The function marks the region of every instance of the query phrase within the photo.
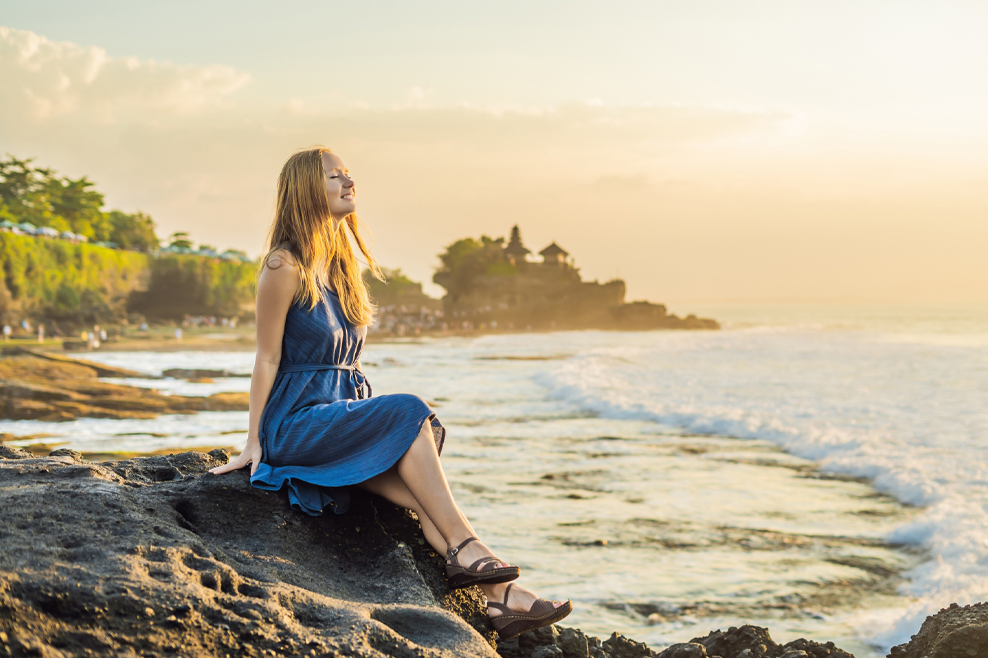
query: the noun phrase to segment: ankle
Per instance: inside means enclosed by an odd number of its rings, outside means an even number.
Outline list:
[[[504,592],[507,587],[507,583],[501,583],[499,584],[481,584],[480,587],[488,601],[499,602],[503,599]]]
[[[473,534],[466,532],[461,534],[451,535],[447,540],[447,550],[451,550],[456,549],[461,550],[466,547],[462,545],[469,539],[474,538]]]

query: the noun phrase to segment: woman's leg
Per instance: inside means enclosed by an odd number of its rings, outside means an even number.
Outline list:
[[[393,503],[415,512],[419,519],[426,539],[437,553],[444,555],[447,549],[446,542],[434,524],[408,489],[397,473],[395,467],[358,485],[361,488],[383,497]]]
[[[427,514],[423,511],[419,503],[397,473],[395,467],[357,486],[383,497],[392,502],[415,512],[419,518],[426,539],[436,552],[441,555],[445,553],[447,546],[443,537]],[[520,612],[527,612],[538,597],[516,583],[512,589],[508,604],[511,608]],[[483,584],[479,586],[489,601],[502,602],[507,583],[503,584]],[[493,618],[503,613],[497,610],[488,610]]]
[[[432,431],[431,422],[427,419],[423,424],[416,439],[397,463],[397,473],[405,485],[437,528],[449,547],[457,546],[465,540],[476,535],[474,530],[455,504],[439,459]],[[470,549],[481,542],[472,542],[462,549],[465,557],[478,551]]]
[[[425,420],[418,436],[404,456],[397,462],[397,472],[409,491],[450,547],[459,545],[463,540],[476,535],[466,518],[455,504],[441,465],[434,440],[430,420]],[[538,597],[528,590],[516,585],[512,588],[508,603],[509,607],[520,612],[527,612]],[[474,541],[462,548],[457,556],[460,564],[470,564],[480,558],[493,554],[481,541]],[[507,584],[480,586],[490,601],[498,602],[502,601]],[[499,612],[493,609],[491,617],[498,616]],[[556,608],[564,604],[557,603]],[[496,566],[505,565],[499,562]]]

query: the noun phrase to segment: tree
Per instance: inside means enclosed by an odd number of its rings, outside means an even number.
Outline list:
[[[169,248],[186,249],[193,249],[193,244],[191,240],[189,240],[189,234],[186,232],[174,232],[169,238]]]
[[[155,233],[155,223],[150,216],[140,211],[132,214],[114,210],[106,214],[110,229],[109,241],[114,242],[122,248],[149,253],[159,246],[159,242]]]
[[[51,211],[44,194],[44,179],[52,174],[49,170],[30,167],[32,159],[23,160],[8,155],[7,160],[0,160],[0,198],[8,213],[14,217],[15,222],[29,222],[37,226],[47,226]]]
[[[127,306],[130,311],[140,313],[150,318],[179,320],[186,315],[212,315],[229,317],[243,315],[252,304],[254,293],[255,267],[253,263],[233,263],[215,259],[201,258],[194,255],[171,255],[150,259],[150,279],[147,291],[136,291],[130,295]]]
[[[112,242],[124,248],[149,251],[158,245],[154,222],[150,216],[140,212],[130,214],[119,211],[103,212],[104,196],[95,189],[95,184],[85,176],[75,179],[60,177],[50,168],[32,167],[33,160],[8,156],[0,161],[0,218],[17,223],[28,222],[39,227],[52,227],[60,232],[70,231],[96,242]]]
[[[516,273],[514,267],[506,261],[504,250],[504,238],[493,239],[482,235],[479,241],[473,238],[464,238],[449,245],[439,257],[442,264],[433,277],[434,282],[446,289],[448,301],[454,303],[463,295],[471,291],[478,277],[489,274],[503,275]]]
[[[94,185],[86,176],[75,180],[68,178],[56,178],[50,170],[37,169],[44,176],[40,183],[41,193],[54,218],[61,218],[68,226],[68,230],[85,236],[92,241],[110,241],[110,224],[101,211],[104,201],[103,195],[93,189]],[[52,225],[50,219],[47,223],[38,225]]]

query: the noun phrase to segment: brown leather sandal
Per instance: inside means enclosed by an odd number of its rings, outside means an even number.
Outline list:
[[[572,603],[567,600],[564,605],[557,608],[552,602],[541,598],[536,600],[531,607],[528,613],[520,613],[511,609],[507,605],[510,591],[513,585],[507,585],[502,603],[496,603],[488,602],[488,607],[501,611],[502,614],[491,618],[491,623],[501,639],[510,639],[528,631],[553,624],[569,615],[573,609]]]
[[[494,566],[500,559],[493,556],[482,557],[468,567],[460,566],[457,555],[462,548],[471,542],[477,540],[477,537],[470,537],[458,546],[447,551],[447,557],[450,561],[445,567],[449,585],[452,590],[479,584],[494,584],[507,582],[518,578],[520,571],[517,566],[499,567]]]

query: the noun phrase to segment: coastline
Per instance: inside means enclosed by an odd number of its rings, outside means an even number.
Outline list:
[[[349,514],[314,519],[285,511],[281,495],[252,489],[244,472],[212,477],[204,472],[230,457],[220,450],[94,464],[81,461],[78,454],[64,449],[43,458],[0,446],[0,499],[10,512],[0,519],[0,531],[10,540],[0,559],[0,604],[7,612],[0,620],[0,649],[10,656],[173,655],[195,658],[225,654],[241,656],[399,656],[537,658],[853,658],[834,644],[797,639],[780,646],[766,629],[748,625],[708,633],[659,651],[615,633],[604,641],[571,628],[551,626],[510,641],[499,641],[486,619],[482,597],[474,587],[450,592],[441,573],[442,559],[425,546],[414,515],[372,495],[357,494]],[[892,649],[893,658],[976,656],[988,643],[988,605],[948,609],[929,619],[909,644]],[[42,502],[32,491],[60,482]],[[92,501],[80,509],[79,497]]]
[[[369,368],[377,390],[379,387],[383,392],[401,390],[416,390],[420,384],[425,383],[417,373],[414,365],[418,363],[431,364],[438,355],[444,362],[448,361],[448,355],[453,353],[462,354],[449,364],[458,363],[457,372],[464,372],[462,368],[468,368],[472,378],[479,382],[496,383],[502,378],[497,373],[513,372],[526,379],[533,373],[542,371],[555,373],[561,368],[574,369],[584,371],[588,362],[585,358],[571,358],[578,353],[582,353],[580,349],[574,349],[576,345],[600,345],[610,351],[612,343],[608,336],[599,332],[567,332],[549,336],[533,336],[532,342],[523,342],[513,337],[500,338],[494,335],[493,340],[471,341],[467,343],[456,340],[447,340],[430,346],[431,340],[418,341],[407,338],[383,343],[379,351],[375,350],[374,361],[365,363]],[[648,335],[639,335],[635,333],[626,333],[621,341],[633,341],[628,345],[695,345],[701,348],[700,354],[706,354],[711,346],[738,343],[748,345],[755,339],[769,345],[785,345],[792,340],[785,335],[773,334],[762,338],[760,333],[743,332],[727,332],[736,335],[702,334],[694,334],[690,336],[682,332],[652,332]],[[540,484],[542,472],[521,480],[529,480],[531,484],[544,487],[552,484],[552,489],[542,489],[545,493],[537,495],[543,496],[548,495],[551,500],[557,496],[564,499],[573,495],[579,495],[581,499],[594,498],[597,502],[580,502],[573,505],[596,507],[602,502],[609,499],[607,495],[602,493],[601,484],[606,488],[610,488],[606,483],[586,480],[584,476],[574,479],[577,470],[585,470],[571,468],[553,468],[548,472],[557,474],[561,479],[547,481]],[[544,412],[533,407],[529,412],[512,411],[512,403],[501,394],[491,390],[487,396],[489,403],[497,403],[498,410],[506,404],[504,414],[530,418],[533,422],[525,424],[524,428],[519,425],[500,426],[483,429],[480,436],[485,437],[484,442],[490,442],[492,437],[513,436],[518,430],[537,436]],[[437,386],[433,378],[429,378],[429,385],[422,389],[435,395],[444,421],[452,417],[450,403],[445,399],[451,397],[455,400],[466,402],[462,395],[467,391],[459,391],[459,387]],[[604,458],[604,454],[613,454],[614,450],[630,444],[595,441],[581,447],[593,461],[586,462],[589,468],[598,468],[614,458]],[[682,441],[683,457],[687,462],[703,464],[705,460],[713,459],[717,462],[718,452],[697,451],[701,444],[716,443],[715,437],[697,437],[695,441]],[[589,547],[583,547],[578,550],[599,556],[602,559],[611,560],[620,549],[621,539],[610,534],[610,528],[598,526],[597,536],[586,539],[592,543],[602,536],[610,540],[610,545],[604,549]],[[698,374],[697,367],[704,368],[704,363],[692,357],[667,364],[664,368],[671,367],[671,374],[678,380],[683,381],[684,376],[694,377]],[[208,358],[204,353],[201,358],[192,353],[177,361],[166,355],[158,358],[151,358],[144,367],[145,372],[160,372],[161,368],[169,368],[171,360],[178,364],[195,363],[197,359]],[[647,633],[624,626],[627,620],[598,624],[593,632],[603,634],[605,628],[628,628],[628,635],[654,643],[661,643],[653,630]],[[478,431],[458,425],[454,432],[461,440],[457,444],[465,440],[473,445],[468,452],[479,451],[478,458],[488,452],[484,447],[484,443],[477,443],[476,439],[470,439]],[[135,354],[111,359],[108,354],[106,363],[121,365],[141,363],[139,354]],[[249,372],[249,364],[244,371],[243,356],[232,360],[224,356],[211,362],[220,364],[235,364],[238,372]],[[556,440],[557,446],[551,454],[566,455],[569,450],[579,444]],[[873,485],[871,480],[838,475],[841,471],[839,468],[837,474],[824,476],[828,480],[832,478],[857,482],[867,482],[869,490]],[[649,597],[639,594],[635,596],[628,596],[625,600],[637,607],[649,602]],[[612,429],[593,430],[587,437],[602,436],[601,432],[616,432],[613,436],[630,436],[624,430]],[[545,394],[537,387],[532,387],[526,384],[525,388],[517,392],[523,395],[538,395],[540,399]],[[849,334],[846,344],[860,346],[872,351],[871,343],[862,343],[858,337]],[[902,631],[914,632],[922,617],[911,623],[902,626],[897,638],[903,638]],[[570,430],[566,430],[566,425],[558,425],[558,429],[552,429],[552,436],[561,437],[570,436]],[[614,418],[613,411],[604,408],[604,415],[599,424],[602,428],[608,424],[607,418]],[[698,618],[702,625],[706,615],[697,616],[687,608],[684,612],[687,619],[691,617]],[[481,476],[475,485],[476,478],[471,478],[464,483],[471,488],[479,484],[485,484]],[[750,446],[752,436],[746,436],[744,441],[733,440],[734,445]],[[558,360],[547,364],[525,362],[545,359],[550,355]],[[758,479],[771,471],[764,471],[764,466],[759,466],[753,474]],[[825,346],[832,344],[832,339],[827,337],[830,334],[820,334]],[[493,488],[500,496],[503,492],[503,487],[499,483]],[[559,530],[560,537],[564,538],[571,534],[569,530]],[[605,612],[602,618],[609,619],[617,610]],[[772,621],[761,622],[774,630],[778,630]],[[897,521],[897,525],[908,528],[916,525],[907,521],[904,526]],[[626,614],[633,615],[642,621],[638,613],[633,609]],[[818,633],[815,637],[836,637],[836,635]],[[488,413],[482,406],[474,410],[483,414]],[[228,380],[228,384],[240,385],[239,380]],[[558,594],[568,594],[566,590],[552,593],[558,598]],[[505,502],[496,502],[495,507],[502,508]],[[724,623],[716,621],[716,617],[709,617],[711,623]],[[781,511],[793,511],[788,504]],[[665,518],[668,513],[662,512],[657,518]],[[668,461],[664,456],[656,466]],[[871,566],[861,562],[856,568]],[[681,365],[688,365],[688,371],[682,371]],[[153,386],[155,382],[150,380],[144,385]],[[468,490],[457,495],[472,495]],[[794,637],[783,632],[782,637]],[[151,432],[160,431],[149,426]],[[511,548],[511,554],[515,555],[516,549]],[[569,427],[578,427],[570,421]],[[480,500],[492,494],[479,496]],[[665,610],[659,610],[659,614],[665,615]],[[452,457],[456,458],[455,445]],[[862,655],[874,655],[864,651]],[[766,527],[778,525],[774,522]],[[223,443],[213,443],[212,447]],[[760,351],[757,358],[762,359]],[[413,366],[412,368],[403,368],[403,366]],[[879,351],[876,357],[884,353]],[[606,466],[616,473],[611,466]],[[914,580],[917,575],[910,575]],[[758,461],[762,461],[762,457],[758,457]],[[775,347],[770,355],[775,353]],[[97,359],[96,353],[91,353]],[[620,597],[614,602],[620,602]],[[661,535],[656,539],[662,539]]]
[[[654,625],[702,624],[705,618],[713,623],[722,618],[776,619],[780,627],[789,628],[796,620],[822,614],[829,616],[858,608],[880,606],[894,595],[904,571],[916,564],[899,560],[888,552],[884,541],[808,535],[807,530],[769,531],[747,528],[744,521],[732,528],[718,523],[739,523],[739,519],[712,520],[705,525],[669,521],[660,526],[638,528],[628,527],[581,514],[581,522],[548,523],[544,540],[560,543],[560,549],[571,559],[609,560],[634,547],[669,547],[705,551],[736,546],[743,549],[736,559],[796,549],[817,555],[814,564],[828,565],[844,574],[830,586],[803,588],[805,592],[785,594],[785,590],[759,604],[710,600],[670,606],[636,593],[598,604],[612,628],[647,627]],[[720,437],[685,437],[661,451],[673,460],[693,464],[700,476],[706,468],[703,463],[722,463],[722,477],[744,480],[755,477],[767,482],[838,481],[858,484],[862,494],[872,486],[861,478],[830,476],[763,443]],[[524,486],[540,499],[589,501],[600,496],[607,482],[560,464],[546,474],[543,469],[529,475],[517,473],[503,483],[489,475],[463,473],[454,465],[453,488],[466,504],[476,507],[474,490],[492,486],[498,491],[509,491]],[[181,448],[151,450],[86,451],[79,456],[90,462],[172,454]],[[31,445],[24,445],[26,437],[6,437],[38,457],[45,457],[52,448],[74,448],[71,442],[39,436]],[[502,355],[473,357],[486,367],[545,360],[549,356]],[[871,517],[890,519],[898,506],[880,496],[859,511]],[[611,441],[590,441],[587,446],[598,469],[620,444]],[[640,515],[641,501],[626,492],[632,516]],[[511,550],[526,564],[536,559],[520,546]],[[475,509],[480,523],[489,526],[491,509]],[[197,451],[224,448],[224,444],[215,442],[194,446]],[[576,502],[577,509],[600,503]],[[409,341],[398,341],[393,346],[400,347]],[[507,499],[497,507],[513,504]],[[432,403],[443,409],[445,402]],[[167,431],[156,427],[149,432]],[[56,354],[59,361],[69,360]],[[455,451],[449,459],[458,459]]]
[[[168,352],[187,351],[221,352],[240,351],[254,351],[256,343],[254,326],[245,325],[233,329],[224,327],[215,331],[185,328],[181,340],[173,336],[174,328],[169,326],[155,327],[146,334],[131,331],[103,342],[96,349],[88,349],[83,341],[73,338],[47,338],[42,344],[33,338],[21,338],[0,343],[0,352],[20,349],[39,350],[52,353],[77,354],[129,351]],[[706,331],[710,330],[680,327],[634,329],[612,328],[559,328],[540,327],[528,329],[496,329],[488,328],[433,330],[417,333],[369,332],[365,344],[413,343],[420,341],[453,338],[475,338],[484,336],[517,335],[541,335],[565,332],[616,332],[629,331],[645,333],[653,332],[666,333]]]

